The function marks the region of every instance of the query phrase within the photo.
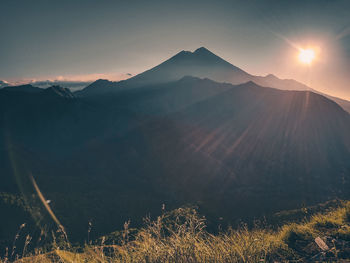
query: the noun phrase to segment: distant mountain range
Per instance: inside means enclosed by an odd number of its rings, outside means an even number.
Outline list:
[[[275,88],[283,90],[308,90],[325,96],[335,101],[347,111],[350,112],[350,101],[345,100],[319,92],[301,83],[291,79],[281,79],[271,74],[264,76],[255,76],[248,73],[224,60],[202,46],[193,52],[187,51],[182,51],[159,65],[151,69],[126,80],[115,82],[100,79],[94,82],[81,91],[77,91],[78,96],[87,96],[100,93],[116,91],[125,88],[132,88],[149,85],[159,84],[168,82],[178,80],[187,75],[202,78],[208,78],[218,82],[225,82],[233,84],[237,84],[252,81],[261,86]]]
[[[300,83],[290,80],[281,80],[271,75],[264,77],[253,76],[228,63],[204,48],[192,52],[183,51],[156,67],[127,80],[119,82],[98,80],[81,91],[72,93],[67,89],[55,86],[45,89],[39,89],[29,85],[0,89],[0,192],[24,195],[26,202],[31,203],[36,195],[29,177],[33,175],[45,197],[51,200],[50,206],[66,228],[72,240],[83,240],[86,236],[87,222],[93,220],[95,233],[104,234],[119,228],[130,218],[135,226],[141,223],[139,219],[149,213],[153,216],[159,214],[161,205],[165,204],[169,209],[188,204],[196,204],[209,218],[209,223],[232,224],[239,219],[247,220],[281,210],[299,207],[335,198],[350,198],[350,115],[333,100],[309,90]],[[33,213],[38,225],[48,224],[50,218],[45,210]],[[0,235],[9,242],[13,240],[12,225],[4,229],[0,223]],[[300,90],[292,90],[295,84]]]
[[[47,88],[53,86],[60,86],[62,87],[71,89],[72,91],[76,91],[82,89],[91,84],[91,81],[60,81],[56,80],[52,81],[51,80],[41,81],[32,81],[26,84],[17,85],[12,83],[11,84],[7,82],[3,81],[0,80],[0,89],[4,87],[12,87],[30,85],[40,88]]]
[[[42,88],[47,88],[51,86],[60,86],[64,88],[68,88],[74,91],[82,89],[91,84],[91,81],[65,81],[53,80],[55,81],[47,80],[45,81],[36,81],[31,83],[31,85],[36,86]]]
[[[209,51],[208,49],[201,47],[193,52],[187,51],[182,51],[159,65],[142,73],[128,79],[117,82],[101,79],[94,82],[64,81],[37,81],[29,84],[36,87],[45,88],[52,86],[59,86],[73,90],[78,96],[86,96],[108,92],[115,92],[124,88],[132,88],[168,82],[178,80],[185,76],[192,76],[202,78],[208,78],[218,82],[225,82],[233,84],[240,84],[248,81],[252,81],[262,86],[286,90],[308,90],[323,95],[337,103],[347,111],[350,112],[350,101],[339,98],[323,93],[311,88],[306,85],[292,79],[280,79],[272,74],[265,76],[254,76],[233,65]],[[0,88],[10,86],[8,83],[0,80]]]

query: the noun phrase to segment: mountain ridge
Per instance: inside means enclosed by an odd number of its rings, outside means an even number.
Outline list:
[[[36,93],[38,93],[42,91],[43,90],[30,84],[24,84],[26,85],[12,86],[8,86],[1,89],[0,90],[1,91],[18,92]]]
[[[203,78],[208,78],[218,82],[225,82],[233,84],[238,84],[250,81],[256,82],[258,85],[268,87],[284,90],[311,90],[327,97],[335,101],[350,113],[350,101],[349,101],[326,94],[313,89],[304,84],[292,79],[281,79],[271,73],[265,76],[258,76],[252,75],[237,67],[218,56],[204,47],[200,47],[193,52],[183,50],[158,65],[135,76],[128,79],[117,82],[105,81],[98,80],[93,83],[82,90],[76,92],[76,96],[84,96],[97,95],[100,93],[117,92],[126,88],[132,88],[164,83],[177,80],[187,75]]]
[[[178,207],[187,203],[198,205],[215,222],[220,217],[225,219],[219,222],[231,223],[240,217],[248,219],[281,209],[297,208],[303,202],[311,204],[332,198],[349,196],[350,148],[350,116],[339,105],[323,96],[307,91],[287,91],[259,86],[252,81],[237,85],[189,76],[173,82],[122,90],[108,95],[71,99],[59,96],[46,96],[42,92],[37,94],[0,91],[0,176],[2,181],[0,191],[11,189],[15,191],[16,182],[12,167],[13,161],[20,171],[17,175],[26,182],[27,172],[31,173],[52,203],[55,214],[60,218],[73,240],[82,240],[86,235],[86,228],[81,223],[93,218],[95,231],[102,234],[112,231],[129,219],[137,220],[146,214],[158,215],[160,206],[165,202],[168,208]],[[9,141],[13,145],[10,156],[7,151]],[[136,226],[141,221],[133,221]]]

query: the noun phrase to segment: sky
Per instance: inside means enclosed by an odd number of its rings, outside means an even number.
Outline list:
[[[350,0],[296,0],[292,1],[260,0],[201,1],[181,0],[173,1],[161,0],[157,1],[76,0],[39,0],[33,1],[21,0],[0,0],[0,80],[11,82],[42,80],[54,80],[85,81],[103,78],[114,80],[123,79],[141,72],[158,64],[182,50],[194,50],[199,47],[203,46],[235,65],[252,74],[259,75],[274,74],[279,77],[295,79],[321,91],[350,100]],[[304,65],[297,60],[298,49],[313,47],[317,52],[316,58],[311,65]]]

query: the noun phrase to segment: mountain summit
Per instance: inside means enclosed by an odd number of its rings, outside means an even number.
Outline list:
[[[240,69],[210,51],[204,47],[200,47],[193,52],[185,50],[181,51],[162,63],[146,71],[126,80],[115,82],[103,80],[97,80],[83,90],[75,93],[80,96],[89,95],[95,95],[99,93],[104,93],[114,91],[118,91],[122,88],[131,88],[154,85],[176,81],[186,76],[190,76],[202,78],[208,78],[218,82],[228,82],[234,84],[240,84],[251,80],[253,76]]]
[[[230,79],[230,82],[236,84],[245,82],[250,80],[251,76],[247,73],[216,55],[204,47],[200,47],[193,52],[189,51],[181,51],[169,59],[155,67],[127,80],[123,81],[123,84],[134,87],[157,84],[178,80],[185,76],[192,76],[202,78],[208,78],[219,82]]]

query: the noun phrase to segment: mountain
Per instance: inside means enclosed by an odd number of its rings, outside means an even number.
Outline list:
[[[29,84],[25,84],[27,85],[13,86],[8,86],[2,89],[1,91],[17,92],[32,93],[38,93],[42,92],[42,89],[33,86]]]
[[[86,96],[95,95],[101,93],[116,92],[126,88],[132,88],[157,84],[165,83],[178,80],[185,76],[192,76],[202,78],[208,78],[218,82],[225,82],[233,84],[240,84],[248,81],[252,81],[262,86],[275,88],[283,90],[309,90],[325,96],[336,102],[350,113],[350,102],[345,100],[328,95],[317,91],[301,83],[291,79],[281,79],[271,74],[264,76],[255,76],[248,73],[224,60],[202,46],[193,52],[187,51],[182,51],[159,65],[133,77],[119,82],[113,82],[106,80],[98,80],[75,94],[79,96]]]
[[[50,81],[52,80],[47,80],[45,81],[35,81],[31,83],[31,84],[40,88],[47,88],[53,86],[59,86],[64,88],[68,88],[71,90],[79,90],[86,87],[88,85],[92,83],[88,81],[75,81],[61,80],[63,81],[56,80]]]
[[[52,134],[50,130],[54,128],[57,122],[68,120],[64,116],[70,112],[74,112],[73,108],[79,107],[80,104],[74,100],[74,97],[69,90],[56,86],[45,89],[34,87],[30,85],[24,85],[5,88],[0,90],[0,145],[0,154],[5,154],[3,161],[9,159],[6,157],[7,147],[11,147],[17,144],[19,149],[29,150],[33,147],[41,147],[40,142]],[[57,140],[52,139],[52,142],[55,142],[68,134],[62,133],[55,134]],[[62,127],[61,131],[68,129],[73,123],[71,119],[71,123],[66,123],[68,127]],[[59,143],[53,147],[51,151],[57,151],[60,147]],[[9,169],[10,164],[2,164]],[[28,162],[32,161],[32,157],[28,157]],[[22,144],[28,145],[24,149]],[[3,174],[8,174],[8,170]],[[14,144],[12,146],[12,139]]]
[[[306,85],[292,79],[280,79],[272,74],[263,77],[259,76],[255,76],[252,80],[262,86],[285,90],[290,90],[311,91],[317,93],[326,97],[334,101],[338,104],[345,110],[350,113],[350,101],[349,101],[339,98],[323,93],[311,88]]]
[[[58,96],[66,98],[74,98],[74,96],[71,91],[67,88],[65,88],[58,86],[52,86],[44,90],[43,93],[45,93],[47,95],[54,96]]]
[[[236,84],[246,82],[250,80],[250,75],[242,70],[229,63],[211,52],[202,46],[193,52],[187,51],[182,51],[172,57],[159,65],[133,77],[119,82],[108,82],[105,80],[99,80],[97,81],[78,93],[80,95],[86,95],[95,94],[98,92],[104,92],[117,91],[123,88],[133,88],[158,84],[165,83],[178,80],[185,76],[192,76],[211,79],[215,81],[224,81]]]
[[[331,96],[327,94],[320,92],[315,92],[322,95],[334,101],[338,104],[345,110],[349,113],[350,113],[350,101],[342,99],[337,97]]]
[[[97,95],[103,93],[107,93],[113,90],[113,91],[120,90],[118,82],[115,82],[103,79],[99,79],[94,82],[88,85],[88,86],[81,90],[75,92],[75,94],[79,96],[89,95]]]
[[[59,95],[56,88],[36,93],[0,91],[0,177],[1,181],[0,192],[21,193],[29,200],[36,194],[28,175],[33,175],[55,214],[66,228],[71,240],[82,241],[86,236],[87,222],[93,221],[94,231],[100,235],[119,228],[130,218],[133,225],[142,224],[141,218],[147,214],[159,215],[162,203],[170,209],[191,203],[198,206],[214,225],[221,218],[220,224],[233,224],[239,219],[247,220],[283,209],[294,208],[335,198],[349,198],[350,150],[350,115],[334,102],[312,91],[286,91],[263,87],[251,82],[235,85],[187,76],[176,81],[126,89],[113,93],[73,98]],[[50,222],[50,218],[45,210],[41,210],[39,222]],[[14,236],[4,230],[9,238]]]
[[[200,47],[193,52],[187,51],[182,51],[159,65],[151,69],[122,82],[120,84],[129,87],[136,87],[155,84],[163,83],[177,80],[187,75],[202,78],[208,78],[213,80],[222,82],[226,80],[231,80],[228,82],[235,84],[246,82],[250,79],[250,75],[237,67],[236,67],[214,54],[204,47]]]
[[[61,87],[56,85],[52,86],[49,87],[45,89],[33,86],[29,84],[25,84],[27,85],[13,86],[9,86],[4,88],[0,90],[0,94],[5,95],[3,94],[8,94],[12,93],[16,96],[17,95],[32,94],[38,94],[46,96],[53,96],[55,97],[60,96],[58,97],[74,98],[74,96],[70,89]]]
[[[252,82],[236,86],[227,86],[222,84],[220,92],[165,117],[147,124],[128,134],[121,140],[128,142],[123,148],[122,153],[131,157],[141,144],[145,152],[139,158],[150,157],[143,160],[147,166],[141,171],[151,168],[146,174],[152,174],[149,180],[158,180],[155,184],[166,190],[165,192],[183,200],[192,200],[209,210],[216,206],[224,218],[231,217],[236,213],[250,215],[284,207],[292,207],[302,199],[306,202],[313,202],[320,199],[349,193],[347,189],[349,183],[350,137],[348,133],[350,126],[349,114],[335,103],[320,95],[311,92],[297,91],[281,91],[259,86]],[[195,86],[199,87],[212,81],[186,78],[187,88]],[[169,91],[168,100],[160,99],[158,103],[166,105],[177,92],[175,88]],[[112,153],[114,148],[119,148],[112,139],[105,145]],[[152,99],[147,101],[151,102],[144,108],[153,108],[155,103]]]

